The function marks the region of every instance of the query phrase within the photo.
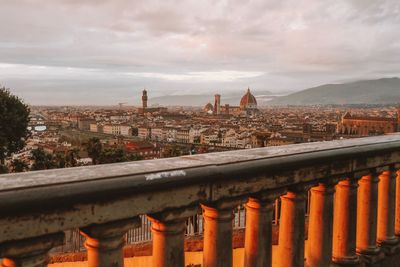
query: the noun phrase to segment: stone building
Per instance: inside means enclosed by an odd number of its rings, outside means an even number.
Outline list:
[[[96,123],[96,120],[92,118],[79,117],[77,121],[78,127],[79,130],[86,131],[90,131],[90,124],[95,123]]]
[[[353,115],[349,112],[346,112],[343,116],[338,126],[338,133],[342,135],[359,137],[360,136],[364,136],[379,135],[383,134],[392,133],[400,130],[399,127],[400,123],[400,108],[399,108],[396,116],[391,118],[389,117],[381,117],[361,116]]]

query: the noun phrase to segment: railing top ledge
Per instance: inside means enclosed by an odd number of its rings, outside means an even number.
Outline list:
[[[63,230],[130,218],[142,214],[156,213],[166,210],[188,207],[203,202],[242,197],[265,190],[273,190],[298,183],[310,183],[334,175],[346,175],[352,172],[400,163],[400,134],[356,139],[322,142],[205,154],[164,159],[43,171],[14,174],[0,175],[0,212],[5,215],[0,218],[0,241],[19,239],[57,232]]]
[[[190,179],[190,175],[186,174],[185,170],[194,169],[205,171],[203,176],[212,175],[212,169],[224,166],[235,165],[242,163],[242,166],[246,167],[245,162],[263,160],[263,164],[277,158],[281,159],[279,165],[285,164],[285,158],[296,155],[298,159],[306,158],[311,159],[313,158],[318,159],[322,152],[327,152],[333,157],[351,153],[361,155],[369,150],[378,151],[393,150],[400,149],[400,133],[390,135],[342,140],[298,144],[275,147],[269,147],[194,155],[171,158],[101,165],[30,172],[0,175],[0,197],[3,192],[17,191],[30,188],[48,187],[65,184],[78,183],[82,184],[88,182],[93,183],[111,179],[126,178],[131,179],[140,178],[140,185],[147,184],[156,184],[161,180],[168,178],[176,178],[178,180]]]

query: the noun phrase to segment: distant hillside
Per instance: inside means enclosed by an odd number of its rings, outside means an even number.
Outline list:
[[[285,96],[278,97],[269,102],[269,104],[276,105],[303,105],[326,104],[387,104],[400,103],[400,78],[383,78],[376,80],[366,80],[343,84],[329,84],[311,88]]]
[[[176,106],[199,106],[203,107],[208,103],[214,104],[214,95],[208,94],[204,94],[202,95],[170,95],[158,97],[150,98],[148,103],[151,105]],[[221,104],[239,105],[241,97],[245,94],[245,90],[244,92],[239,92],[221,93]],[[258,91],[260,92],[255,91],[254,94],[256,97],[258,102],[268,101],[275,97],[268,91]]]

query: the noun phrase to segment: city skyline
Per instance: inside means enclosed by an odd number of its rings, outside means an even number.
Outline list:
[[[224,93],[242,91],[249,86],[255,90],[277,93],[299,90],[323,84],[386,77],[399,76],[399,42],[396,38],[399,25],[400,4],[396,1],[337,1],[330,3],[309,0],[301,3],[294,1],[250,1],[246,3],[238,1],[223,1],[216,3],[209,1],[180,3],[175,1],[160,2],[100,1],[2,1],[0,12],[0,84],[10,88],[29,104],[115,104],[125,99],[131,100],[145,87],[151,89],[153,96],[172,94],[215,93]]]

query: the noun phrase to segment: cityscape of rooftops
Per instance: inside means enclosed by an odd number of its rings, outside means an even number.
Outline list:
[[[265,156],[279,147],[296,150],[308,144],[318,146],[375,137],[394,136],[400,131],[400,1],[346,0],[328,1],[304,0],[197,1],[59,0],[0,0],[0,187],[7,191],[9,177],[15,177],[23,182],[31,179],[26,173],[37,173],[40,178],[46,177],[46,170],[64,170],[67,178],[70,169],[95,170],[104,164],[125,163],[134,166],[155,166],[164,159],[205,159],[195,155],[210,153],[230,152],[240,158],[241,153],[256,151]],[[81,239],[90,235],[79,227],[67,230],[63,245],[52,250],[45,266],[120,266],[79,256],[91,247]],[[243,241],[248,206],[241,202],[233,214],[234,237],[233,246],[246,250],[233,255],[233,265],[208,265],[193,256],[186,256],[185,266],[304,267],[296,263],[286,266],[276,258],[268,263],[252,265]],[[139,232],[130,229],[123,238],[133,249],[124,254],[139,266],[144,257],[154,255],[157,246],[146,247],[162,227],[157,224],[165,214],[153,216],[140,213],[142,225]],[[195,243],[205,240],[205,219],[200,211],[186,220],[185,252],[207,254]],[[274,205],[274,227],[271,236],[279,240],[279,219],[284,214],[280,199]],[[370,255],[354,244],[354,251],[343,258],[356,256],[360,267],[379,267],[396,265],[368,265],[362,256]],[[0,245],[0,258],[4,259],[1,266],[34,266],[17,264],[7,250]],[[305,257],[306,267],[321,267],[326,265],[307,262],[308,248]],[[278,192],[289,194],[296,186],[291,185]],[[395,204],[396,221],[400,221],[399,204]],[[400,250],[381,248],[389,256]],[[368,205],[377,201],[378,195],[371,195]],[[244,252],[245,264],[236,258]],[[387,165],[373,170],[386,172]],[[176,175],[172,174],[161,171],[160,177]],[[160,264],[154,260],[152,266],[173,266]],[[373,218],[368,221],[375,227],[376,222]],[[286,255],[281,248],[277,248],[281,255]],[[101,214],[99,222],[108,216]],[[400,222],[396,235],[400,235]],[[311,209],[308,201],[307,212]]]

